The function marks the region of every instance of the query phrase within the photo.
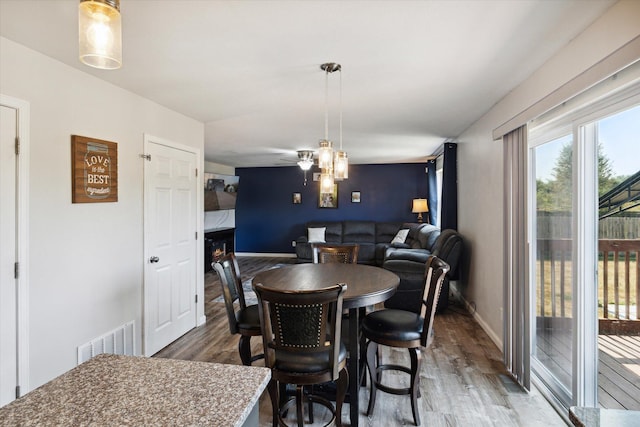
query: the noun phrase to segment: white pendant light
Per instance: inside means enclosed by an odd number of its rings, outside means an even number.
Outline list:
[[[88,66],[108,70],[121,68],[122,62],[122,53],[121,20],[119,0],[80,0],[79,9],[79,60]]]

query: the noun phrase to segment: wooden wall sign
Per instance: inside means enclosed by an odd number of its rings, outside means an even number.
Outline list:
[[[118,198],[118,178],[117,143],[75,135],[71,136],[72,183],[72,203],[117,202]]]

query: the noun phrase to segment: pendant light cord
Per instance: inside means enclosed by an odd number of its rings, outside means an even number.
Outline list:
[[[325,140],[327,141],[329,140],[328,135],[329,123],[328,102],[328,81],[329,71],[327,68],[325,75]]]
[[[339,120],[339,135],[340,151],[344,150],[343,149],[342,144],[342,80],[341,67],[339,70],[340,74],[339,83],[339,107],[340,111]]]

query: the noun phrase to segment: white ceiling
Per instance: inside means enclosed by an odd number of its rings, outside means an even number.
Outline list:
[[[343,144],[352,164],[422,162],[447,138],[455,138],[612,5],[615,0],[328,1],[121,0],[123,35],[123,67],[115,71],[96,70],[81,64],[77,58],[77,0],[0,0],[0,35],[205,123],[205,160],[237,167],[269,166],[295,164],[295,150],[315,148],[324,135],[324,95],[325,75],[319,66],[326,61],[342,64]],[[339,74],[329,75],[330,139],[338,141]]]

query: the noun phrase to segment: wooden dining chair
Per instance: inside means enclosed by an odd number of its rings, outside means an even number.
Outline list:
[[[246,305],[239,267],[234,253],[228,253],[217,261],[213,263],[213,267],[217,273],[220,280],[222,292],[225,304],[230,332],[232,334],[239,334],[240,336],[238,347],[240,357],[243,364],[249,366],[255,361],[264,357],[264,354],[251,355],[251,337],[261,335],[261,330],[259,312],[257,304]],[[238,310],[236,312],[236,304],[237,303]]]
[[[359,244],[341,244],[311,243],[313,263],[332,263],[357,264],[359,248]],[[345,344],[349,349],[349,313],[348,309],[344,309],[343,312],[342,334]],[[364,338],[360,332],[358,333],[361,351],[360,358],[362,361],[364,358]],[[363,369],[360,375],[360,381],[364,384],[364,377],[365,373]],[[362,313],[360,317],[362,319],[366,312],[366,308],[362,308]],[[362,329],[358,327],[358,331]]]
[[[329,263],[333,262],[340,263],[357,263],[359,248],[359,244],[334,244],[312,243],[312,255],[313,263]]]
[[[420,425],[420,421],[417,403],[419,392],[420,370],[422,357],[421,352],[422,347],[427,348],[432,340],[433,322],[439,295],[445,275],[449,269],[449,265],[435,256],[431,256],[426,260],[421,309],[419,313],[397,309],[382,309],[368,314],[363,321],[362,330],[367,341],[366,350],[366,362],[369,373],[371,386],[367,415],[371,415],[374,408],[377,390],[393,394],[407,394],[411,396],[411,404],[414,422],[416,426]],[[408,349],[411,362],[410,367],[394,364],[381,364],[381,358],[378,345]],[[392,370],[404,372],[410,374],[410,384],[408,388],[396,388],[382,384],[382,373],[386,370]]]
[[[343,297],[348,285],[338,284],[324,289],[291,291],[285,291],[270,289],[259,283],[254,285],[259,307],[265,356],[265,366],[271,368],[272,376],[268,386],[273,412],[273,426],[286,426],[284,418],[289,409],[295,404],[298,426],[303,426],[304,420],[303,408],[305,399],[309,402],[309,421],[313,423],[312,403],[318,403],[328,408],[333,417],[327,424],[335,422],[337,426],[341,426],[341,412],[348,384],[348,375],[346,365],[346,349],[341,340],[341,316]],[[313,394],[308,389],[306,394],[304,387],[328,382],[336,381],[336,395],[335,406],[327,399]],[[296,386],[295,397],[287,398],[285,388],[288,383]]]

